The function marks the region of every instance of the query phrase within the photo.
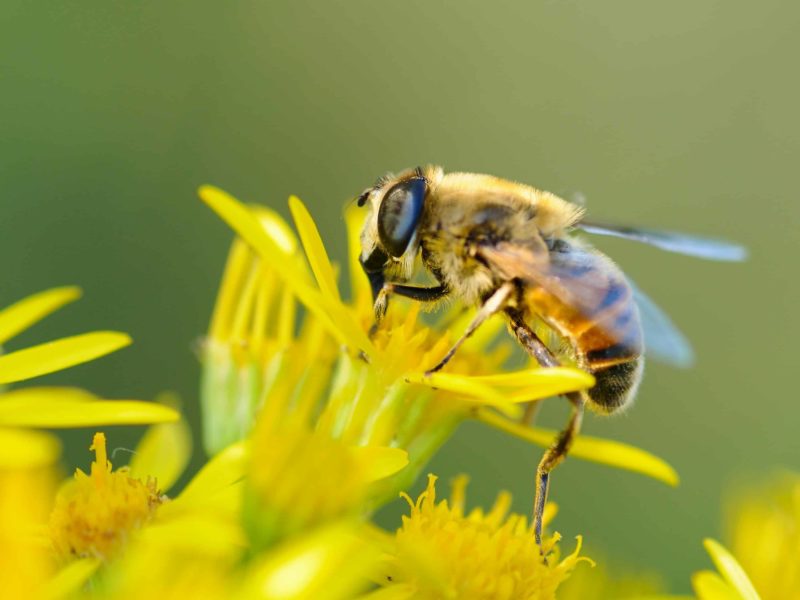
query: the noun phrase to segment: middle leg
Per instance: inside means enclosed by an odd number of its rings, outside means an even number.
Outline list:
[[[483,303],[474,318],[460,338],[458,339],[440,362],[425,373],[430,374],[440,370],[445,366],[464,342],[490,317],[506,307],[508,301],[515,289],[515,285],[511,282],[505,282],[492,293]]]

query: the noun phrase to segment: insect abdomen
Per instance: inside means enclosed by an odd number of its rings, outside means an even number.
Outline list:
[[[551,255],[554,268],[564,289],[575,296],[576,303],[569,303],[540,286],[529,291],[528,301],[533,311],[571,344],[579,365],[596,377],[596,385],[586,392],[586,398],[592,407],[601,412],[610,413],[623,407],[632,401],[641,379],[643,364],[643,338],[638,310],[631,288],[622,272],[605,256],[576,245],[565,245],[565,251]]]
[[[607,413],[613,412],[625,406],[632,401],[641,380],[643,365],[643,357],[638,355],[617,363],[600,367],[596,369],[589,366],[588,371],[594,375],[596,381],[595,385],[586,392],[587,398],[595,409]]]

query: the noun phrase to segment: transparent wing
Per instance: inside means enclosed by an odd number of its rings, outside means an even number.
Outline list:
[[[717,261],[736,262],[747,259],[747,249],[740,245],[723,240],[694,236],[676,232],[652,230],[582,221],[576,226],[588,233],[621,238],[646,243],[666,251]]]
[[[612,302],[632,307],[632,303],[625,301],[625,296],[632,293],[624,276],[615,268],[609,268],[613,262],[576,244],[568,253],[548,255],[547,250],[526,247],[504,242],[478,247],[477,255],[498,274],[507,280],[519,279],[540,287],[595,325],[611,338],[617,341],[628,341],[635,346],[637,329],[633,329],[630,320],[621,318],[629,315],[630,311],[607,311]]]
[[[643,330],[646,355],[667,364],[681,368],[689,368],[694,362],[694,353],[689,341],[670,319],[641,289],[628,279],[629,284],[633,290],[634,298],[639,309],[641,325]]]

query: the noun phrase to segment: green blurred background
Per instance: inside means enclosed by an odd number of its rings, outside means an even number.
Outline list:
[[[699,359],[694,369],[680,372],[651,362],[635,408],[616,419],[588,418],[586,431],[639,445],[671,461],[683,478],[677,489],[631,474],[571,459],[554,476],[553,497],[562,507],[555,526],[569,539],[579,533],[618,563],[660,570],[676,590],[687,589],[690,571],[708,565],[699,540],[722,532],[721,499],[728,485],[780,465],[800,468],[797,397],[790,385],[798,336],[795,228],[800,220],[796,175],[800,148],[798,4],[776,0],[755,3],[731,0],[562,2],[375,2],[236,2],[90,1],[63,3],[4,0],[0,8],[0,305],[53,285],[77,283],[85,289],[85,299],[10,343],[9,349],[98,327],[130,331],[137,343],[123,352],[35,383],[79,384],[110,397],[152,397],[164,388],[179,392],[191,421],[197,422],[198,363],[192,348],[205,329],[231,234],[195,197],[198,184],[213,183],[248,201],[267,203],[286,215],[286,197],[294,192],[308,203],[334,256],[344,258],[342,204],[385,171],[435,161],[450,170],[482,171],[527,182],[571,198],[586,195],[591,214],[609,220],[716,235],[744,242],[753,255],[745,265],[707,263],[620,241],[596,240],[672,315],[694,342]],[[459,471],[471,474],[470,500],[487,505],[501,487],[513,491],[517,510],[527,512],[532,500],[532,475],[541,451],[476,425],[464,426],[430,466],[446,480]],[[70,465],[89,463],[87,432],[67,433]],[[112,431],[111,445],[130,449],[141,430]],[[565,412],[556,400],[544,413],[544,422],[557,425]],[[382,514],[384,525],[397,524],[399,504]]]

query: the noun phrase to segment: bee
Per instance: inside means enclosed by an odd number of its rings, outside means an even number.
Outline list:
[[[620,267],[577,235],[580,231],[641,241],[669,251],[720,261],[744,260],[744,248],[727,242],[672,233],[594,223],[585,219],[585,209],[548,192],[493,176],[469,173],[445,173],[440,166],[429,166],[382,177],[358,197],[358,206],[370,206],[362,232],[360,261],[373,292],[376,327],[385,314],[390,297],[396,295],[431,304],[449,297],[479,307],[471,324],[431,372],[443,368],[465,340],[492,315],[504,312],[511,332],[523,349],[543,366],[556,366],[566,361],[594,375],[596,384],[590,389],[565,395],[571,404],[570,420],[538,463],[533,521],[536,541],[541,544],[542,517],[549,486],[550,472],[565,458],[580,429],[584,407],[609,415],[630,405],[642,380],[645,348],[654,355],[683,367],[692,362],[691,346],[663,313],[626,278]],[[437,283],[431,287],[411,284],[420,265]]]

